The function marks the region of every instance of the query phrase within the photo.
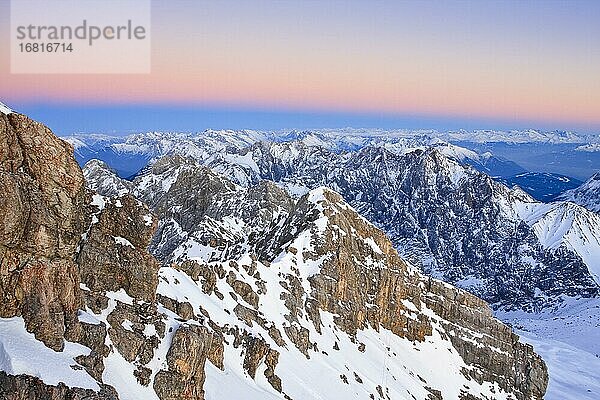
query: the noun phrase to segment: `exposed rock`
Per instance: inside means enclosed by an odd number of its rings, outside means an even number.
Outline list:
[[[76,313],[80,304],[79,275],[72,257],[86,225],[85,203],[86,199],[83,176],[73,157],[73,149],[71,145],[55,137],[48,128],[20,114],[12,113],[8,115],[0,114],[0,205],[0,257],[0,317],[22,316],[29,331],[54,350],[62,350],[64,336],[74,334],[79,328]]]
[[[81,279],[92,291],[117,291],[122,288],[134,298],[150,302],[154,301],[158,279],[157,273],[160,265],[146,250],[156,226],[156,222],[151,217],[147,207],[140,203],[131,196],[127,195],[120,198],[108,200],[103,210],[99,213],[98,222],[92,225],[79,253],[77,260],[80,269]]]
[[[194,326],[182,326],[175,333],[167,355],[168,370],[160,370],[154,380],[154,389],[161,400],[191,399],[200,400],[204,399],[204,393],[203,386],[205,377],[204,366],[206,359],[210,359],[213,364],[222,368],[223,346],[220,338],[216,336],[205,328]]]
[[[192,305],[188,302],[181,302],[162,295],[158,293],[157,298],[158,302],[171,311],[175,313],[184,320],[190,320],[197,319],[194,313]]]
[[[152,325],[154,331],[158,331],[155,325],[164,324],[156,313],[154,307],[146,305],[136,305],[132,306],[117,301],[115,309],[109,314],[107,320],[110,325],[108,332],[113,343],[119,352],[127,361],[131,362],[135,361],[142,365],[147,364],[152,358],[154,350],[158,345],[159,339],[157,335],[145,335],[146,327]]]
[[[258,305],[259,296],[255,293],[250,285],[242,281],[236,279],[234,271],[230,271],[227,277],[227,282],[237,294],[241,296],[244,301],[256,308]]]
[[[7,375],[4,371],[0,371],[0,398],[4,400],[19,400],[32,399],[55,400],[118,400],[118,396],[111,387],[103,386],[100,392],[78,388],[70,388],[61,383],[55,386],[45,384],[38,378],[26,375]]]

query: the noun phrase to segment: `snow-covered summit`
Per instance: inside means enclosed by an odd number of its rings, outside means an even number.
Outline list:
[[[4,103],[0,102],[0,113],[7,115],[13,112],[14,111],[7,106]]]

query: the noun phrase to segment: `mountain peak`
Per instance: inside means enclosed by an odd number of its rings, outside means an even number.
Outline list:
[[[600,171],[594,173],[591,177],[577,188],[567,191],[560,195],[558,199],[573,202],[587,208],[592,211],[596,212],[600,212]]]
[[[4,103],[0,102],[0,113],[7,115],[13,112],[14,111],[7,106]]]

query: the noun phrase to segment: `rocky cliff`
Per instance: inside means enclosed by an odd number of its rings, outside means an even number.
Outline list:
[[[2,238],[0,349],[0,393],[3,398],[103,399],[306,398],[387,398],[542,399],[548,378],[543,361],[509,329],[494,318],[485,302],[461,290],[422,275],[399,257],[391,242],[333,191],[319,187],[296,200],[269,181],[244,188],[180,156],[162,160],[136,179],[130,194],[112,198],[85,191],[82,174],[74,161],[71,147],[53,136],[48,129],[20,114],[0,114],[0,141]],[[149,245],[163,266],[145,250]]]

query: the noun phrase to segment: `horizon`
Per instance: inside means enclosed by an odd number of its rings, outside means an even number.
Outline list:
[[[198,133],[208,130],[250,130],[270,132],[298,130],[302,131],[338,129],[397,131],[433,131],[442,132],[465,131],[514,131],[569,132],[588,137],[600,137],[600,129],[575,129],[541,121],[513,123],[500,119],[483,118],[467,119],[451,116],[427,115],[400,115],[381,113],[362,113],[330,112],[314,110],[282,110],[166,105],[112,105],[36,104],[13,104],[2,97],[1,101],[16,112],[25,114],[43,123],[59,136],[66,136],[80,134],[104,134],[112,136],[125,136],[131,134],[147,132],[167,132]]]

